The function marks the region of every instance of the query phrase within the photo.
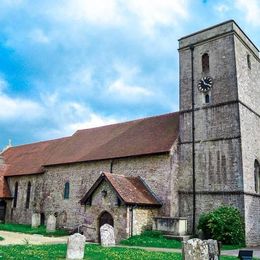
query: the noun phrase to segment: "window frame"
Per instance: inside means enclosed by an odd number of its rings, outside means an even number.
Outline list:
[[[29,209],[30,205],[31,190],[31,186],[32,188],[30,180],[27,185],[26,197],[25,208],[28,209]]]
[[[64,191],[63,198],[65,199],[69,199],[70,195],[70,183],[68,180],[64,185]]]
[[[13,203],[13,208],[17,208],[18,195],[19,187],[18,181],[16,181],[15,184],[14,194]]]

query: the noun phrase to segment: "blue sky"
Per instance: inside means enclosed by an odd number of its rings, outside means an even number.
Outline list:
[[[260,48],[260,0],[113,0],[44,0],[1,0],[0,21],[0,149],[8,144],[8,138],[16,145],[66,136],[80,129],[170,112],[178,110],[178,39],[185,35],[226,20],[234,19],[253,41]]]

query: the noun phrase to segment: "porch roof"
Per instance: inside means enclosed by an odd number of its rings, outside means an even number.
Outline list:
[[[123,175],[102,172],[100,176],[94,184],[89,190],[86,194],[81,200],[81,204],[85,204],[99,186],[104,180],[108,182],[112,187],[117,194],[120,199],[127,205],[150,206],[157,207],[161,207],[162,205],[158,198],[156,196],[141,177],[127,177]]]

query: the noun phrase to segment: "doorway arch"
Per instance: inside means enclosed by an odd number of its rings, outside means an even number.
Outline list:
[[[112,216],[109,212],[105,211],[101,213],[98,219],[98,239],[100,244],[100,227],[104,225],[104,224],[108,224],[113,227],[114,227],[114,220]]]

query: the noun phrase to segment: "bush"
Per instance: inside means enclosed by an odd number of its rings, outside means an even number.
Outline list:
[[[244,245],[245,241],[244,229],[244,225],[243,220],[238,209],[233,207],[227,206],[222,206],[208,213],[204,213],[200,216],[198,228],[202,230],[207,238],[212,238],[220,241],[224,244],[237,245]]]

